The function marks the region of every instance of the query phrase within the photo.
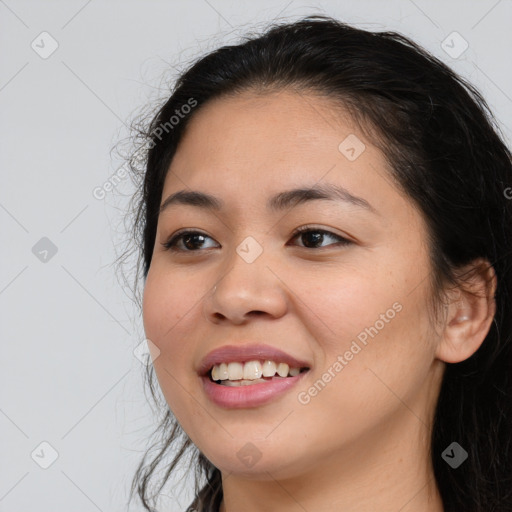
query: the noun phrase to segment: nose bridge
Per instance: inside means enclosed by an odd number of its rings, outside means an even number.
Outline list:
[[[260,256],[264,253],[263,240],[261,243],[253,236],[250,235],[245,237],[242,241],[236,248],[236,252],[239,257],[248,265],[250,265],[260,258]],[[262,239],[262,235],[258,238]]]
[[[229,259],[229,271],[222,281],[229,281],[236,286],[241,285],[252,288],[259,283],[262,283],[265,279],[264,274],[269,271],[266,267],[266,250],[263,245],[262,234],[258,237],[262,242],[258,241],[254,236],[248,235],[234,248],[234,252]]]
[[[227,265],[226,273],[217,281],[212,293],[212,301],[209,301],[210,315],[220,315],[238,323],[242,322],[245,316],[251,312],[266,313],[274,317],[282,315],[286,308],[286,300],[280,287],[279,281],[268,268],[269,258],[269,253],[255,236],[246,236],[234,249],[234,251],[227,260]],[[262,234],[258,238],[263,238]]]

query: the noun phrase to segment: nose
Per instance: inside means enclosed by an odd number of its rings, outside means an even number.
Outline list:
[[[218,280],[204,302],[204,313],[207,319],[215,323],[229,322],[239,325],[248,321],[252,317],[266,315],[272,318],[278,318],[285,314],[287,307],[287,300],[286,287],[280,278],[277,269],[269,266],[270,261],[264,256],[265,250],[255,261],[249,262],[234,251],[234,255],[230,259],[228,269],[224,275]]]

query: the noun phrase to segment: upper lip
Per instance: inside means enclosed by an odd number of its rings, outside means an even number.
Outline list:
[[[280,362],[287,363],[290,368],[297,367],[297,368],[310,367],[309,363],[298,359],[277,348],[268,345],[260,344],[252,344],[248,345],[226,345],[211,351],[203,358],[198,369],[198,374],[205,377],[215,364],[234,362],[245,362],[253,360],[269,360],[280,363]]]

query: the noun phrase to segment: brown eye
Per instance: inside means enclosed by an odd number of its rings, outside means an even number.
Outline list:
[[[170,250],[178,252],[199,252],[196,250],[201,248],[207,238],[211,239],[211,237],[200,232],[187,230],[180,232],[174,235],[166,242],[162,244],[166,250]]]
[[[302,239],[304,244],[303,247],[310,249],[319,248],[323,248],[318,246],[330,238],[336,240],[336,242],[327,245],[326,247],[334,245],[342,245],[342,246],[351,244],[352,242],[340,236],[326,230],[306,226],[297,229],[294,233],[293,239],[297,238]]]

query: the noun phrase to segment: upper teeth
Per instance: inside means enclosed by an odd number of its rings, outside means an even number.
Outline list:
[[[277,373],[280,377],[295,376],[300,373],[300,368],[294,367],[290,368],[287,363],[277,363],[267,360],[262,363],[258,360],[254,360],[243,363],[238,362],[222,363],[218,365],[214,365],[211,371],[211,376],[213,380],[230,380],[230,381],[243,379],[248,380],[255,380],[264,377],[273,377]]]

